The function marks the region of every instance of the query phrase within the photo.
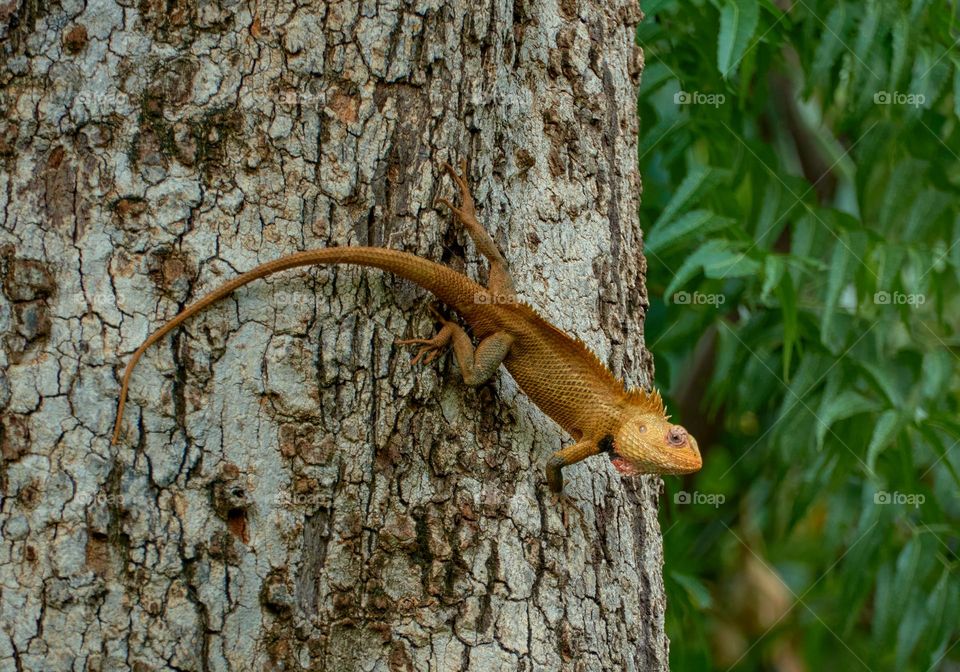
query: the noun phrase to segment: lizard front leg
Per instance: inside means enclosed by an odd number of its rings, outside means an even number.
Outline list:
[[[438,201],[450,209],[464,226],[480,253],[490,261],[490,270],[488,288],[492,294],[509,299],[515,299],[514,284],[506,262],[493,239],[477,220],[474,201],[466,179],[467,164],[465,160],[460,160],[460,174],[448,163],[443,163],[443,168],[447,171],[458,186],[461,204],[459,208],[446,198],[439,198]]]
[[[414,364],[421,362],[428,364],[438,357],[448,345],[452,343],[455,357],[465,384],[472,387],[482,385],[494,375],[508,353],[514,338],[505,332],[497,332],[483,339],[475,349],[471,340],[464,330],[456,323],[445,319],[435,310],[430,308],[435,317],[441,324],[441,330],[431,339],[408,339],[396,341],[400,345],[418,344],[422,346],[412,362]]]
[[[549,459],[546,466],[546,477],[551,490],[558,493],[562,491],[563,485],[562,469],[602,451],[595,440],[584,440],[555,452]]]

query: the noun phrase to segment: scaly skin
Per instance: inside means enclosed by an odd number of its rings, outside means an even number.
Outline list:
[[[130,378],[134,367],[146,349],[190,317],[249,282],[289,268],[311,265],[351,264],[379,268],[412,281],[429,291],[462,316],[480,342],[475,349],[464,329],[433,311],[442,328],[433,338],[404,340],[397,343],[422,345],[413,363],[430,363],[451,344],[465,383],[474,387],[488,381],[502,363],[531,400],[575,439],[575,443],[553,454],[546,466],[548,485],[557,493],[563,489],[562,468],[595,454],[605,451],[620,474],[685,474],[699,470],[702,463],[696,440],[681,427],[670,423],[658,391],[627,390],[582,342],[566,335],[516,298],[507,264],[489,235],[477,222],[473,199],[464,178],[448,164],[443,165],[459,187],[461,202],[459,209],[446,199],[439,200],[452,210],[467,230],[479,250],[491,263],[489,287],[484,287],[445,266],[403,252],[371,247],[338,247],[299,252],[262,265],[226,283],[194,303],[153,333],[133,354],[124,372],[112,442],[118,442]],[[466,163],[461,161],[461,174],[466,172]]]

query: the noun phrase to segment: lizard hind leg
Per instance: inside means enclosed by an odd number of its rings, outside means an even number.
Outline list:
[[[515,297],[514,284],[507,263],[490,234],[477,220],[474,200],[466,179],[467,165],[465,160],[461,160],[459,173],[448,163],[444,162],[442,166],[455,182],[459,191],[461,203],[459,209],[448,199],[442,197],[436,200],[451,210],[467,231],[478,250],[490,262],[490,271],[488,288],[494,295],[510,299]]]
[[[421,362],[425,365],[429,364],[442,354],[449,345],[453,336],[454,328],[458,326],[444,318],[432,304],[429,309],[433,317],[442,324],[441,328],[432,338],[421,338],[401,339],[396,341],[396,345],[418,345],[422,346],[410,364],[415,366]]]
[[[429,339],[407,339],[396,341],[400,345],[417,344],[422,346],[412,362],[415,365],[421,362],[428,364],[438,357],[448,345],[452,344],[455,357],[465,384],[472,387],[484,384],[494,375],[508,353],[514,338],[505,332],[497,332],[484,338],[475,349],[471,339],[457,323],[448,320],[431,306],[431,313],[442,326],[435,336]]]

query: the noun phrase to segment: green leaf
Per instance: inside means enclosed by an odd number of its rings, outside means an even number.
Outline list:
[[[718,172],[709,167],[699,165],[691,169],[672,196],[653,226],[654,230],[664,223],[676,219],[679,214],[683,212],[700,198],[709,189],[715,184],[718,177]]]
[[[643,157],[662,142],[667,136],[682,137],[682,132],[689,120],[682,118],[664,118],[658,121],[656,125],[648,131],[641,135],[641,141],[638,150],[639,156]]]
[[[693,576],[672,571],[671,575],[674,581],[681,585],[686,591],[692,603],[697,609],[702,610],[708,609],[712,607],[712,599],[709,590],[703,583]]]
[[[827,433],[835,422],[860,414],[876,410],[877,403],[852,390],[842,390],[835,397],[829,398],[825,397],[817,413],[816,430],[816,439],[818,451],[823,448],[824,440]]]
[[[727,78],[734,74],[739,63],[747,49],[759,23],[759,5],[757,0],[727,0],[721,11],[717,58],[718,68],[723,77]]]
[[[663,32],[663,25],[655,20],[645,20],[636,26],[635,40],[637,44],[655,43]]]
[[[654,253],[660,253],[666,248],[689,237],[694,234],[701,234],[712,233],[728,227],[733,224],[733,220],[719,216],[707,210],[696,210],[685,213],[673,221],[657,224],[653,229],[645,245],[645,249]]]
[[[919,192],[921,183],[918,178],[926,175],[928,162],[918,160],[914,158],[906,158],[897,162],[887,183],[879,213],[880,228],[884,231],[890,231],[892,223],[896,222],[905,211],[910,202],[914,199]]]
[[[891,409],[884,412],[880,417],[875,426],[867,451],[866,463],[869,471],[873,473],[878,455],[895,439],[901,428],[902,422],[901,414],[896,409]]]
[[[712,279],[719,279],[741,277],[753,277],[759,275],[761,268],[760,263],[748,256],[746,252],[732,250],[728,256],[718,256],[704,262],[703,267],[705,276]]]
[[[937,219],[955,199],[955,197],[934,189],[925,189],[914,202],[908,214],[906,223],[901,234],[904,240],[914,240],[923,233],[929,225],[935,223]]]
[[[925,399],[937,401],[947,395],[947,387],[954,372],[957,363],[953,354],[944,349],[936,349],[924,353],[922,367],[922,394]]]
[[[921,636],[930,624],[925,607],[919,595],[915,595],[904,611],[899,614],[899,621],[896,640],[896,662],[895,669],[901,670],[907,668],[907,663]]]
[[[960,119],[960,60],[954,59],[954,75],[953,79],[954,99],[954,114]]]
[[[862,3],[859,8],[862,13],[859,19],[859,30],[854,47],[855,61],[855,70],[868,69],[869,78],[869,64],[872,55],[876,48],[880,15],[877,0],[867,0],[865,11]]]
[[[782,211],[784,190],[778,180],[767,180],[765,188],[762,193],[759,212],[755,230],[755,239],[757,247],[761,249],[768,249],[775,241],[788,222],[787,212]],[[791,196],[789,203],[792,207],[794,201]]]
[[[897,558],[889,599],[891,612],[889,617],[898,621],[902,619],[914,600],[914,595],[919,592],[919,586],[923,556],[921,539],[918,535],[909,539]],[[898,656],[900,643],[900,629],[898,625]],[[903,669],[901,666],[895,669]]]
[[[819,250],[814,251],[813,248],[817,232],[822,228],[807,208],[803,210],[793,227],[792,236],[792,254],[799,257],[819,257]]]
[[[824,343],[836,348],[836,340],[832,332],[833,323],[837,311],[840,295],[846,280],[848,263],[851,256],[849,245],[841,236],[835,242],[829,268],[828,282],[824,302],[823,313],[821,323],[821,338]]]
[[[938,98],[949,77],[950,71],[949,65],[937,54],[932,53],[929,49],[921,47],[914,64],[910,89],[910,93],[922,97],[913,108],[914,112],[920,109],[930,109]]]
[[[783,372],[782,377],[784,381],[789,381],[790,373],[791,358],[794,346],[798,339],[797,297],[790,274],[785,274],[779,288],[778,295],[780,300],[783,319],[783,330],[784,334],[783,349]]]
[[[912,593],[918,589],[918,576],[922,559],[922,546],[920,537],[915,536],[909,539],[898,556],[896,563],[896,571],[894,579],[894,592],[891,598],[896,607],[896,613],[902,613]]]
[[[892,569],[890,564],[883,564],[877,572],[876,587],[874,599],[875,603],[872,626],[873,641],[878,645],[883,641],[889,631],[894,617],[892,605],[894,590],[894,582]]]
[[[902,409],[905,404],[902,382],[897,377],[896,369],[888,362],[877,363],[868,361],[860,361],[858,366],[868,374],[877,387],[883,392],[889,405],[894,408]]]
[[[956,279],[960,280],[960,245],[952,245],[948,252],[950,263],[954,271],[954,275]],[[955,216],[951,240],[956,240],[960,239],[960,211]]]
[[[786,269],[786,265],[780,255],[771,254],[766,256],[764,260],[764,280],[760,297],[761,302],[766,303],[769,299],[770,294],[774,288],[779,286],[782,277]]]
[[[813,404],[810,395],[822,380],[823,372],[827,366],[825,358],[809,352],[803,355],[793,377],[789,382],[787,393],[783,395],[780,406],[775,417],[774,430],[775,434],[783,425],[783,420],[800,409],[804,410]]]
[[[717,239],[706,242],[685,259],[664,292],[666,297],[670,297],[682,286],[699,272],[707,266],[714,267],[718,264],[728,264],[740,256],[732,247],[728,241]]]
[[[945,643],[952,634],[953,627],[956,622],[956,617],[950,617],[950,611],[953,585],[949,568],[944,568],[936,585],[931,592],[926,603],[926,610],[929,621],[932,625],[930,636],[931,643],[934,650]]]
[[[882,265],[877,287],[878,292],[885,292],[890,295],[896,288],[896,280],[899,274],[906,256],[906,248],[900,243],[885,244],[882,249],[883,257]]]
[[[649,97],[663,84],[670,81],[675,81],[676,74],[667,66],[661,62],[656,62],[648,64],[644,67],[642,79],[641,96],[645,98]]]
[[[910,29],[910,23],[905,16],[902,15],[897,18],[892,31],[892,57],[889,78],[889,85],[892,90],[896,90],[901,79],[905,68],[909,43]]]
[[[948,472],[953,480],[958,491],[960,491],[960,475],[953,466],[950,453],[956,446],[954,437],[960,435],[960,428],[951,425],[950,421],[945,422],[937,416],[931,416],[928,424],[921,423],[913,427],[927,440],[937,456],[936,465],[941,466]],[[943,444],[937,431],[932,426],[939,420],[944,427],[950,428],[950,450]]]
[[[847,18],[845,3],[840,3],[831,10],[826,19],[826,25],[817,46],[812,72],[812,81],[830,82],[829,75],[837,58],[845,46],[843,36],[846,31],[845,26]]]
[[[676,0],[645,0],[641,7],[647,20],[652,21],[652,17],[663,8],[675,4]]]
[[[883,508],[874,504],[876,489],[872,483],[863,480],[858,504],[860,515],[856,525],[851,525],[854,529],[853,538],[856,542],[847,546],[839,571],[848,579],[843,582],[843,587],[839,597],[841,604],[850,605],[859,599],[868,595],[874,596],[877,552],[886,539],[884,535],[876,534],[876,529],[879,524]],[[857,609],[851,609],[846,620],[846,627],[851,627],[860,620],[862,613]]]

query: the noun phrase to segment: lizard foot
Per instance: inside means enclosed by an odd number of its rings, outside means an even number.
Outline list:
[[[451,164],[444,162],[441,167],[446,170],[456,184],[460,193],[461,207],[457,207],[448,199],[444,197],[437,198],[437,202],[443,204],[453,212],[461,222],[468,226],[480,226],[476,218],[475,204],[466,179],[467,164],[464,158],[460,163],[460,174]]]
[[[515,294],[513,282],[506,262],[490,234],[478,221],[474,201],[466,178],[467,164],[465,160],[460,160],[460,173],[450,164],[445,162],[440,165],[450,175],[459,192],[459,207],[453,201],[443,197],[437,198],[437,202],[447,207],[471,237],[478,251],[490,261],[490,273],[487,288],[494,294],[512,299]]]
[[[454,325],[444,318],[432,305],[429,312],[443,325],[434,337],[428,339],[418,338],[397,340],[396,345],[418,345],[422,346],[412,361],[411,365],[416,365],[422,362],[425,365],[429,364],[442,354],[450,343],[454,330]]]

